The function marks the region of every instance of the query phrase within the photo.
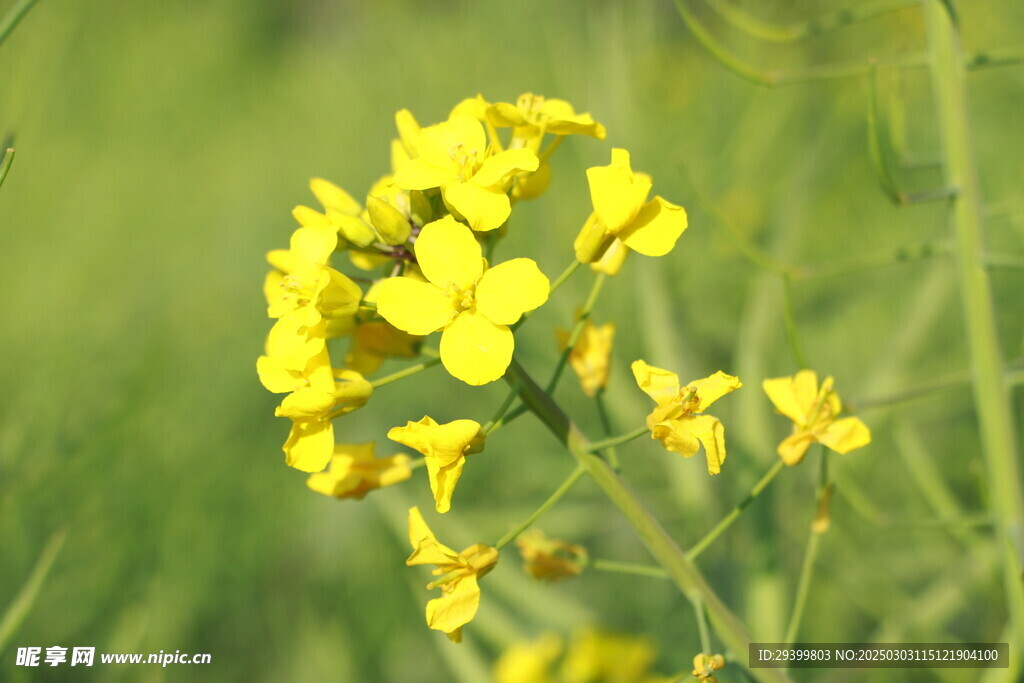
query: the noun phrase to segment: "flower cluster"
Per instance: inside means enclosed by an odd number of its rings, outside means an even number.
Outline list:
[[[589,168],[585,174],[592,208],[572,246],[573,264],[552,283],[533,259],[520,256],[499,260],[493,257],[516,203],[538,197],[547,190],[552,176],[551,155],[569,135],[605,140],[606,128],[565,101],[526,93],[513,102],[489,102],[479,95],[457,104],[444,121],[423,128],[407,109],[396,113],[389,171],[372,183],[363,202],[327,180],[314,177],[309,186],[320,207],[296,206],[290,246],[266,254],[271,268],[263,282],[268,316],[274,321],[256,365],[260,381],[268,391],[285,395],[274,412],[292,424],[283,448],[288,466],[310,473],[306,484],[315,492],[338,499],[360,499],[376,489],[404,482],[423,466],[437,514],[449,513],[467,458],[483,451],[489,433],[513,417],[509,410],[516,396],[543,420],[555,404],[551,393],[566,365],[576,373],[584,393],[596,401],[606,432],[611,425],[602,400],[609,383],[615,325],[590,322],[591,309],[605,279],[618,274],[630,252],[652,257],[668,255],[688,226],[685,209],[651,193],[652,177],[633,170],[629,151],[612,148],[610,165]],[[426,624],[457,642],[480,605],[480,579],[496,566],[500,549],[515,539],[531,577],[549,581],[577,576],[588,566],[599,567],[580,545],[526,530],[546,508],[494,544],[477,543],[458,553],[437,541],[417,507],[409,509],[410,566],[431,564],[441,596],[426,604]],[[465,417],[441,423],[429,415],[388,430],[387,438],[419,453],[377,456],[375,443],[336,443],[334,421],[365,406],[378,388],[440,363],[454,379],[475,387],[506,378],[514,388],[495,416],[485,424]],[[637,384],[656,404],[643,427],[629,434],[579,446],[615,462],[610,447],[648,433],[668,450],[688,458],[704,448],[709,474],[719,474],[727,456],[722,421],[706,412],[715,401],[743,386],[738,378],[720,371],[684,385],[677,374],[637,360],[631,366]],[[779,411],[793,421],[793,433],[778,446],[778,455],[790,466],[801,460],[812,442],[846,453],[871,441],[867,427],[856,418],[838,418],[841,406],[829,377],[819,386],[815,373],[803,370],[794,377],[765,380],[764,389]],[[590,264],[595,286],[572,331],[558,334],[562,355],[546,391],[525,377],[515,358],[515,330],[581,264]],[[649,651],[645,647],[592,633],[578,637],[565,656],[561,671],[566,680],[601,680],[617,671],[615,680],[649,680]],[[721,657],[695,660],[693,675],[707,681],[722,664]],[[419,363],[382,377],[371,378],[393,359],[420,359]],[[560,652],[547,644],[531,666],[541,672]],[[545,505],[552,505],[585,472],[581,467]],[[439,332],[436,348],[429,336]]]

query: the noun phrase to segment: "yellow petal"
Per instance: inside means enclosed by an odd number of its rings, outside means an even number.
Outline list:
[[[588,181],[594,210],[609,231],[616,234],[623,228],[633,221],[644,204],[651,188],[650,180],[634,174],[631,169],[628,151],[621,149],[612,149],[612,164],[604,167],[593,167],[587,170]]]
[[[275,415],[297,419],[319,417],[329,412],[335,402],[333,393],[323,391],[311,388],[301,388],[294,391],[282,401],[281,405],[275,410]]]
[[[448,465],[465,456],[477,442],[480,429],[480,424],[472,420],[462,419],[440,425],[427,415],[418,422],[409,422],[403,427],[392,428],[387,435],[389,439],[416,449],[427,458],[436,460],[442,465]]]
[[[612,245],[615,238],[606,228],[598,217],[596,213],[592,212],[584,224],[574,241],[574,250],[577,260],[581,263],[592,263],[602,258],[608,248]]]
[[[426,457],[425,460],[430,486],[434,496],[436,511],[443,514],[450,510],[452,496],[456,485],[461,475],[465,462],[465,457],[460,456],[448,464],[443,464],[438,458]]]
[[[454,585],[449,592],[428,602],[426,609],[426,621],[430,628],[448,633],[455,631],[471,621],[478,610],[480,599],[480,591],[476,575],[469,574],[456,580]]]
[[[472,229],[478,231],[489,231],[500,227],[508,218],[511,212],[510,200],[501,186],[483,187],[472,181],[452,184],[443,187],[443,196],[446,203],[455,211],[466,219]]]
[[[839,453],[844,454],[850,451],[864,446],[870,443],[871,439],[870,429],[858,418],[850,417],[834,421],[822,434],[818,435],[818,441],[826,446]]]
[[[483,159],[488,144],[482,124],[472,116],[456,113],[446,121],[423,129],[417,143],[419,157],[440,165],[453,164],[452,155],[456,150],[470,158]]]
[[[365,247],[373,243],[376,239],[376,235],[373,229],[359,215],[348,215],[336,212],[330,212],[329,218],[333,223],[337,225],[340,233],[347,241],[361,247]]]
[[[344,190],[331,182],[321,178],[313,178],[310,182],[310,189],[324,207],[348,215],[354,215],[360,213],[362,207]]]
[[[518,107],[510,103],[495,103],[488,108],[487,113],[487,118],[494,126],[501,127],[515,127],[525,125],[527,121],[525,117]]]
[[[481,121],[485,121],[487,117],[487,110],[491,105],[485,100],[481,94],[471,98],[467,98],[455,105],[449,114],[449,117],[460,115],[466,115]]]
[[[324,469],[331,457],[334,445],[333,425],[331,421],[311,420],[307,421],[293,421],[292,429],[283,449],[286,455],[286,462],[289,466],[305,472],[317,472]]]
[[[700,443],[694,434],[689,429],[689,419],[682,420],[670,420],[654,426],[652,430],[652,438],[660,440],[664,448],[672,452],[678,453],[684,457],[691,457],[700,449]]]
[[[377,310],[384,319],[397,328],[416,335],[425,335],[444,327],[450,322],[457,312],[451,301],[442,290],[432,284],[405,277],[395,277],[381,282],[377,289]]]
[[[461,289],[470,289],[483,274],[482,249],[470,230],[450,216],[445,217],[424,226],[415,243],[415,251],[418,263],[425,277],[432,283],[443,290],[453,285]]]
[[[494,324],[478,312],[464,311],[445,330],[441,338],[440,353],[442,363],[451,375],[471,385],[481,385],[499,379],[505,372],[511,361],[514,345],[514,336],[507,326]]]
[[[699,415],[683,419],[689,423],[689,430],[704,446],[709,474],[714,475],[719,473],[726,457],[726,452],[724,436],[724,428],[718,419],[709,415]]]
[[[631,249],[647,256],[663,256],[672,250],[680,236],[687,227],[687,217],[684,209],[668,202],[660,197],[656,197],[642,207],[634,220],[618,233],[618,237]]]
[[[413,506],[409,511],[408,516],[409,539],[414,552],[406,561],[407,566],[411,566],[427,564],[442,565],[449,564],[458,560],[458,553],[450,548],[438,542],[436,538],[425,522],[418,508]]]
[[[517,258],[500,264],[484,273],[476,288],[476,295],[477,310],[482,313],[492,322],[499,325],[511,325],[518,321],[523,313],[534,310],[547,300],[550,290],[550,281],[539,269],[533,260],[526,258]]]
[[[367,211],[377,233],[386,244],[393,245],[401,245],[409,238],[411,231],[411,226],[407,218],[403,215],[389,203],[377,197],[368,196],[366,202]]]
[[[459,178],[458,170],[453,163],[439,164],[424,158],[415,158],[396,170],[394,182],[399,187],[406,190],[426,190],[443,186],[453,182],[457,182]]]
[[[803,424],[811,407],[806,401],[806,392],[807,375],[804,375],[803,385],[801,389],[802,394],[798,395],[796,382],[793,377],[782,377],[763,380],[762,386],[765,392],[779,413],[784,415],[797,424]],[[816,393],[816,379],[814,383]]]
[[[793,466],[801,462],[814,439],[812,434],[803,430],[798,430],[781,442],[777,448],[777,452],[787,466]]]
[[[549,163],[543,161],[535,172],[517,175],[516,180],[511,193],[512,198],[516,200],[526,200],[536,198],[545,192],[550,184],[552,174],[552,170]]]
[[[472,178],[473,182],[483,187],[487,187],[500,184],[510,176],[520,172],[532,172],[537,170],[539,166],[539,160],[537,156],[532,150],[524,148],[518,148],[505,151],[492,155],[486,159]]]
[[[279,318],[270,331],[266,345],[267,355],[272,357],[286,369],[301,371],[306,367],[310,360],[325,349],[325,326],[322,322],[309,326],[303,311],[299,311]]]
[[[610,277],[618,274],[630,252],[620,239],[615,238],[603,253],[599,260],[590,263],[590,267],[593,272],[602,273]]]
[[[421,129],[413,114],[407,109],[402,109],[396,113],[395,118],[396,126],[402,143],[409,157],[413,157],[417,156],[417,144]]]
[[[338,244],[338,232],[332,225],[321,225],[299,228],[292,234],[290,242],[290,252],[298,259],[311,263],[326,264]]]
[[[713,375],[703,379],[692,382],[685,388],[689,390],[696,390],[695,398],[697,402],[693,412],[699,413],[704,411],[712,404],[723,396],[743,386],[738,378],[727,374],[719,370]]]
[[[298,205],[292,211],[293,216],[300,225],[304,227],[333,227],[331,223],[327,218],[326,215],[306,206]]]
[[[660,405],[668,404],[679,397],[680,385],[678,375],[669,371],[649,365],[644,360],[637,360],[632,363],[631,368],[636,381],[640,389]]]

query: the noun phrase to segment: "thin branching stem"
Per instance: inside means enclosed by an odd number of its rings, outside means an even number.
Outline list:
[[[796,642],[805,609],[806,603],[813,577],[820,543],[823,533],[812,524],[804,556],[794,604],[785,634],[784,642],[789,644]],[[820,479],[815,500],[815,508],[821,503],[822,497],[826,495],[830,484],[828,462],[828,452],[822,447]]]
[[[371,386],[375,389],[416,374],[422,371],[435,366],[441,363],[440,358],[432,358],[391,374],[372,381]]]
[[[0,45],[4,42],[17,25],[39,0],[18,0],[4,16],[0,21]]]
[[[706,4],[732,25],[754,37],[766,41],[784,43],[796,42],[886,14],[914,7],[917,5],[909,0],[861,0],[842,9],[807,20],[787,25],[772,24],[759,19],[743,11],[730,0],[705,0]]]
[[[590,316],[602,289],[607,276],[602,273],[598,273],[595,278],[590,292],[571,332],[568,340],[558,359],[554,370],[545,390],[549,393],[553,393],[568,363],[569,359]]]
[[[589,452],[597,452],[608,448],[626,443],[649,433],[648,427],[644,426],[621,435],[591,443],[588,447]]]
[[[528,517],[496,542],[494,548],[500,550],[514,540],[533,525],[552,507],[564,497],[586,472],[585,468],[581,465],[577,465],[573,471],[551,495]]]

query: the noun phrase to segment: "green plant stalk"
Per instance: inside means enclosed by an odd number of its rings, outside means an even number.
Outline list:
[[[589,452],[587,439],[553,400],[532,378],[514,358],[505,377],[509,383],[521,382],[520,394],[524,403],[568,450],[631,524],[640,539],[688,599],[700,598],[706,607],[709,618],[719,637],[735,656],[742,659],[748,651],[751,639],[744,626],[707,583],[700,572],[626,484],[603,459]],[[751,669],[750,675],[760,681],[789,681],[789,677],[782,671],[771,669]]]
[[[791,350],[799,369],[804,369],[808,367],[805,354],[798,334],[795,317],[792,293],[792,278],[788,273],[781,276],[783,289],[784,319],[784,324]]]
[[[606,438],[610,438],[613,434],[611,418],[604,402],[604,389],[600,388],[597,392],[594,398],[603,433]],[[605,449],[604,453],[609,463],[614,470],[618,471],[620,466],[617,449],[614,445]]]
[[[1024,541],[1024,493],[1022,489],[1010,392],[1004,376],[1005,369],[998,338],[995,307],[984,248],[984,209],[970,126],[966,85],[966,59],[954,20],[941,0],[921,0],[932,59],[933,87],[948,184],[960,190],[951,203],[957,275],[968,339],[975,406],[980,429],[992,505],[999,522],[998,534],[1001,545],[1007,604],[1016,642],[1024,642],[1024,584],[1021,577],[1022,555],[1021,545]],[[1012,657],[1006,680],[1014,680],[1021,667],[1020,653]]]
[[[39,0],[22,0],[14,5],[0,21],[0,45],[4,42],[17,25],[37,2]]]
[[[636,439],[649,433],[650,431],[648,427],[644,426],[618,436],[591,443],[587,447],[588,452],[596,452],[622,444]]]
[[[791,644],[795,642],[798,635],[810,587],[812,581],[821,538],[824,533],[815,528],[812,522],[804,557],[796,595],[794,605],[784,638],[784,642]],[[823,497],[827,494],[829,482],[828,453],[822,448],[821,472],[819,484],[815,498],[815,516]]]
[[[496,542],[494,546],[499,551],[532,526],[537,520],[566,495],[586,472],[582,465],[578,465],[575,469],[549,497],[544,503],[540,506],[526,519]]]
[[[375,389],[416,374],[424,370],[437,365],[441,362],[440,357],[427,360],[391,374],[372,381],[371,386]]]
[[[486,435],[493,431],[507,413],[512,403],[518,397],[518,387],[513,385],[505,398],[499,406],[492,417],[481,429]]]
[[[40,555],[30,575],[15,598],[5,611],[0,622],[0,652],[4,649],[22,622],[29,613],[62,547],[67,535],[67,529],[61,529],[53,533]]]
[[[691,601],[694,610],[697,623],[702,652],[708,655],[712,654],[712,650],[710,637],[705,610],[701,600],[698,598]]]
[[[600,559],[594,559],[589,562],[587,566],[595,570],[616,573],[629,574],[661,579],[671,579],[666,571],[659,566],[652,566],[634,563]]]
[[[549,393],[553,393],[568,362],[569,358],[579,339],[600,294],[607,276],[602,273],[598,273],[595,278],[591,290],[566,343],[566,347],[562,350],[550,379],[545,389]]]
[[[725,20],[756,38],[773,42],[788,43],[798,41],[889,13],[899,11],[914,6],[909,0],[877,0],[873,2],[862,0],[858,3],[834,12],[820,16],[810,20],[788,25],[775,25],[760,20],[748,14],[728,0],[705,0],[707,4]]]
[[[755,485],[744,499],[738,504],[703,537],[686,552],[687,558],[693,561],[725,531],[760,494],[786,465],[780,458]]]
[[[0,186],[2,186],[7,176],[14,159],[15,151],[13,148],[8,148],[5,153],[4,156],[0,162]]]

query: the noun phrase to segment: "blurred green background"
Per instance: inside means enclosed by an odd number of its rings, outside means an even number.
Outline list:
[[[795,318],[812,367],[835,376],[840,395],[861,405],[875,438],[870,447],[833,460],[838,490],[801,634],[811,641],[998,641],[1005,618],[972,403],[967,385],[872,409],[871,400],[954,376],[968,366],[954,275],[948,255],[862,270],[857,263],[948,243],[947,210],[939,203],[895,209],[880,190],[867,153],[863,78],[768,90],[743,81],[714,61],[693,38],[668,0],[482,3],[189,0],[161,3],[42,0],[0,50],[0,132],[16,132],[17,159],[0,193],[0,271],[8,284],[0,301],[0,611],[17,595],[51,534],[67,527],[66,542],[30,613],[0,656],[2,680],[269,680],[416,681],[479,680],[506,644],[551,630],[565,635],[586,624],[654,639],[660,673],[688,672],[699,644],[690,606],[668,581],[593,572],[554,587],[529,582],[512,547],[483,585],[483,606],[459,649],[423,625],[425,571],[405,568],[404,513],[410,503],[430,508],[425,476],[357,503],[318,496],[282,460],[288,420],[272,417],[276,398],[261,389],[253,367],[268,327],[261,290],[265,251],[287,244],[293,205],[314,202],[306,187],[311,176],[328,177],[359,197],[387,167],[394,111],[408,106],[423,124],[439,121],[464,96],[511,102],[526,90],[566,98],[608,126],[607,142],[569,138],[554,157],[555,179],[546,196],[517,207],[499,259],[530,255],[552,278],[572,259],[571,241],[590,209],[583,170],[606,162],[612,145],[630,148],[635,167],[653,174],[656,192],[688,208],[691,226],[672,255],[656,260],[634,256],[600,301],[594,319],[619,323],[609,403],[622,432],[639,425],[650,406],[627,372],[636,357],[696,379],[720,369],[741,376],[747,387],[714,407],[729,433],[729,458],[720,477],[708,478],[702,456],[685,461],[642,439],[623,448],[624,475],[684,548],[702,536],[773,462],[775,445],[788,429],[759,390],[761,379],[796,372],[783,327],[781,283],[743,258],[727,226],[784,261],[822,270],[793,284]],[[699,561],[711,583],[761,640],[779,640],[791,605],[814,504],[816,456],[780,478]],[[500,433],[467,466],[451,514],[427,520],[449,546],[493,541],[536,507],[573,468],[571,458],[528,416]],[[1020,179],[1024,173],[1024,68],[1005,68],[971,75],[971,108],[994,249],[1018,253],[1024,246]],[[376,440],[387,455],[386,428],[422,417],[487,419],[506,392],[503,383],[473,390],[437,370],[380,390],[368,407],[337,424],[341,441]],[[926,44],[918,10],[911,8],[796,45],[757,44],[702,10],[714,32],[751,61],[778,68],[919,51]],[[897,173],[910,190],[941,183],[927,70],[881,71],[883,126],[918,168]],[[596,558],[650,561],[629,527],[595,486],[585,481],[539,524],[546,532],[584,544]],[[95,646],[99,652],[211,652],[209,666],[28,669],[14,666],[16,646]],[[568,327],[590,284],[578,274],[524,328],[516,347],[526,367],[545,377],[556,355],[553,327]],[[1019,45],[1024,5],[1005,1],[960,6],[969,49]],[[1010,360],[1022,354],[1021,270],[994,272],[1003,346]],[[840,8],[844,2],[735,2],[766,19],[789,23]],[[557,395],[587,431],[599,432],[592,407],[569,376]],[[879,672],[870,680],[975,680],[975,672]],[[797,672],[798,680],[856,680],[856,672]],[[933,478],[957,503],[940,515]],[[718,680],[745,680],[733,665]]]

